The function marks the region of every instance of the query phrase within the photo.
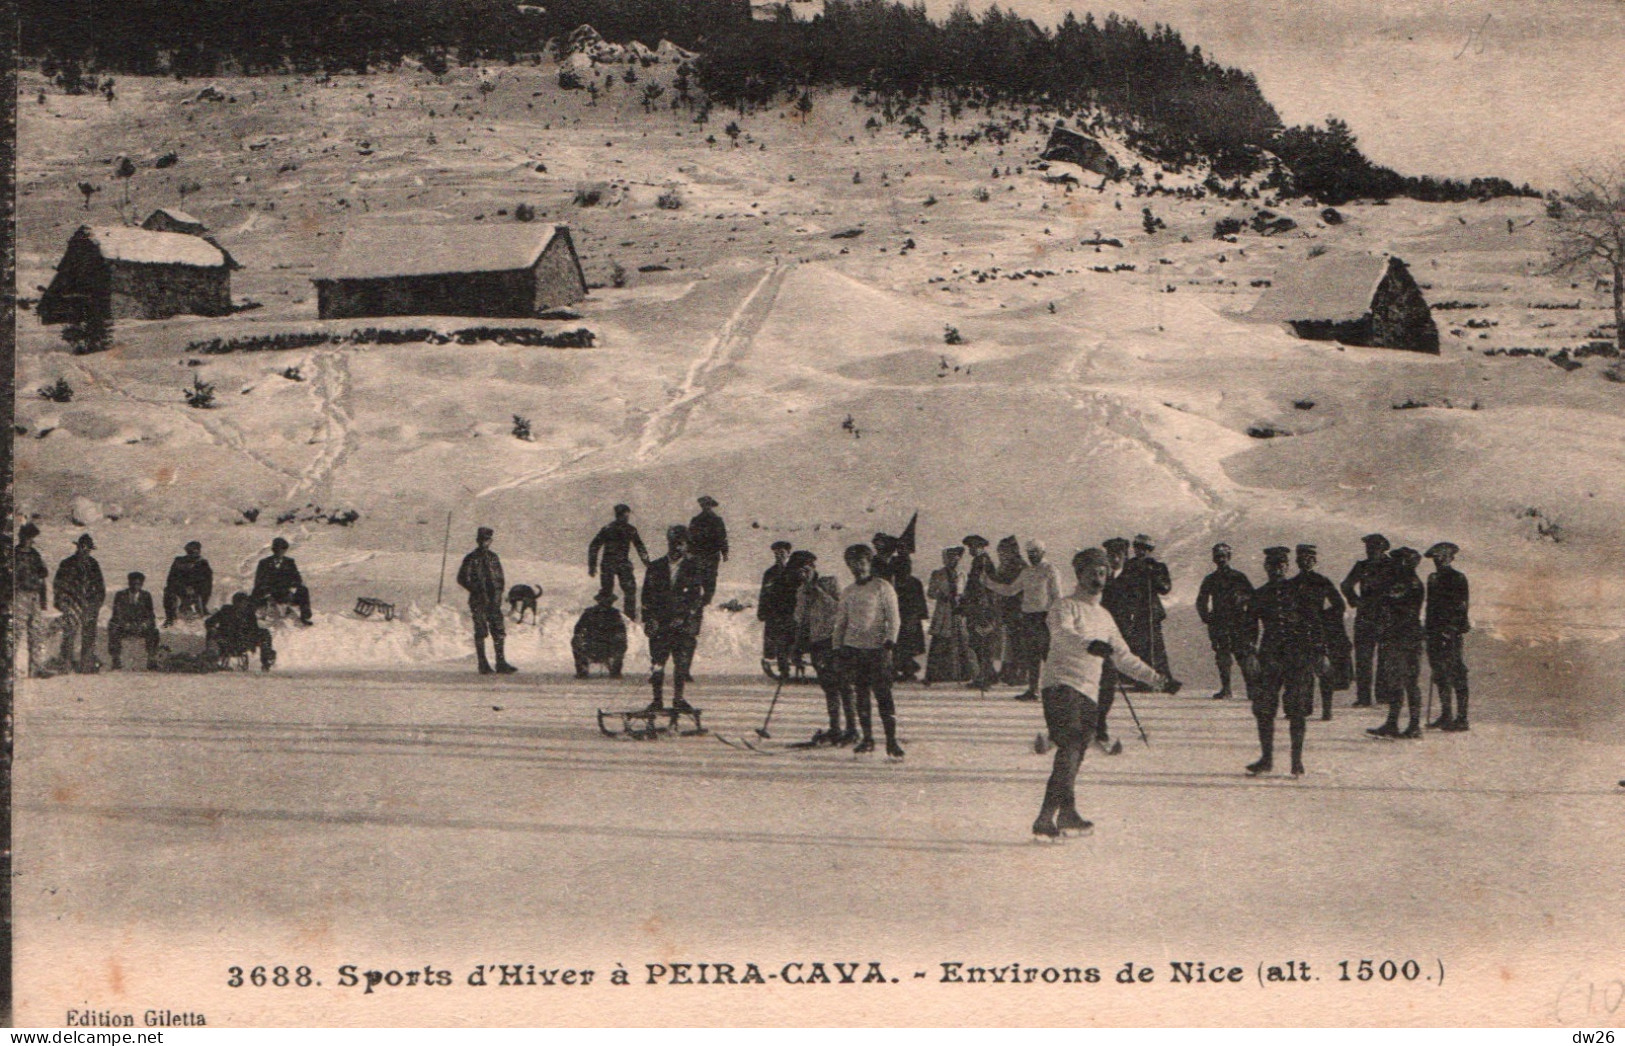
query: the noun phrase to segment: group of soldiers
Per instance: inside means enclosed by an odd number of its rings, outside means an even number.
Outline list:
[[[1197,611],[1206,626],[1222,684],[1214,699],[1231,697],[1231,661],[1238,662],[1258,726],[1262,756],[1246,769],[1254,775],[1272,770],[1274,719],[1282,711],[1290,723],[1292,774],[1303,774],[1302,752],[1307,719],[1313,714],[1318,687],[1322,720],[1332,719],[1332,693],[1355,685],[1354,707],[1388,706],[1386,721],[1367,731],[1375,737],[1417,739],[1423,736],[1420,668],[1425,649],[1441,712],[1426,727],[1446,732],[1468,731],[1469,678],[1463,655],[1463,638],[1470,629],[1468,580],[1453,564],[1460,548],[1451,542],[1438,542],[1422,554],[1409,547],[1393,548],[1381,533],[1364,537],[1366,557],[1356,562],[1339,587],[1317,571],[1318,551],[1313,544],[1264,550],[1265,584],[1255,589],[1244,574],[1230,565],[1233,551],[1224,543],[1213,547],[1215,570],[1204,579],[1197,600]],[[1434,570],[1424,583],[1416,571],[1423,557],[1433,560]],[[1343,624],[1348,607],[1355,609],[1352,645]],[[1402,710],[1409,713],[1406,728],[1398,726]],[[1288,578],[1289,561],[1295,558],[1297,572]]]
[[[35,543],[41,533],[34,523],[25,523],[18,531],[13,570],[15,581],[14,627],[26,637],[30,675],[39,679],[61,672],[94,673],[101,669],[96,649],[101,611],[108,595],[93,536],[85,532],[76,539],[74,552],[59,563],[53,579]],[[258,611],[271,605],[297,609],[302,625],[312,622],[309,595],[295,561],[286,555],[289,543],[279,536],[272,543],[271,554],[258,563],[252,592],[238,592],[212,613],[208,607],[213,593],[213,570],[198,541],[189,541],[171,564],[162,593],[163,628],[172,628],[180,618],[202,618],[205,623],[205,663],[219,663],[258,652],[262,670],[269,670],[276,658],[270,631],[259,624]],[[143,642],[148,670],[158,669],[162,638],[152,595],[145,588],[145,573],[133,570],[126,575],[127,587],[114,593],[106,634],[110,668],[122,670],[124,642],[134,639]],[[58,612],[62,646],[54,660],[45,651],[47,590],[51,604]]]

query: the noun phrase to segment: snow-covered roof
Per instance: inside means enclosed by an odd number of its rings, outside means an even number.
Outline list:
[[[186,212],[172,207],[158,207],[153,210],[144,224],[149,224],[160,215],[166,216],[173,221],[180,224],[191,225],[206,227],[202,221]]]
[[[568,230],[568,226],[516,223],[463,226],[401,226],[345,232],[342,244],[321,279],[360,279],[457,273],[509,271],[532,267],[558,232]]]
[[[198,236],[125,227],[105,226],[85,226],[81,228],[105,259],[142,264],[177,264],[203,268],[218,268],[228,264],[227,256],[219,247]]]
[[[1348,252],[1329,252],[1321,256],[1287,264],[1273,277],[1272,286],[1265,290],[1249,314],[1252,319],[1275,322],[1317,320],[1340,322],[1357,320],[1369,312],[1378,286],[1387,272],[1391,258],[1382,255]]]

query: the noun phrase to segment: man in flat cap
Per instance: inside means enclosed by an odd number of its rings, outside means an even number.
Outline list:
[[[44,610],[47,599],[48,568],[34,543],[40,529],[30,521],[19,527],[17,542],[13,552],[13,572],[15,599],[13,609],[11,649],[14,657],[19,645],[19,637],[27,643],[29,677],[44,678],[51,674],[46,667]]]
[[[1294,550],[1298,572],[1292,580],[1304,589],[1306,597],[1314,604],[1321,619],[1329,671],[1316,673],[1321,695],[1322,721],[1330,721],[1332,717],[1333,691],[1347,688],[1350,681],[1350,645],[1344,626],[1346,604],[1332,580],[1314,570],[1318,562],[1318,549],[1312,544],[1298,544]]]
[[[701,510],[690,521],[687,528],[688,553],[702,573],[705,584],[705,604],[709,605],[714,597],[721,562],[729,559],[729,547],[725,523],[716,510],[720,503],[714,498],[706,494],[697,499]]]
[[[776,540],[769,546],[775,561],[763,572],[757,605],[757,618],[763,623],[762,667],[770,677],[782,680],[788,678],[794,653],[795,617],[796,598],[801,580],[787,567],[793,547],[788,540]]]
[[[1362,538],[1367,557],[1355,563],[1342,583],[1341,592],[1350,607],[1355,608],[1353,658],[1356,693],[1355,707],[1369,707],[1373,705],[1373,670],[1383,624],[1385,605],[1383,597],[1391,572],[1391,564],[1387,556],[1391,544],[1382,534],[1372,533]]]
[[[257,609],[272,604],[291,605],[299,608],[301,625],[310,625],[312,618],[309,594],[295,561],[286,555],[289,545],[287,540],[279,536],[271,544],[272,553],[257,564],[251,600]]]
[[[478,671],[481,675],[494,673],[511,674],[518,670],[505,660],[505,627],[503,604],[506,591],[504,573],[499,557],[491,547],[494,536],[493,528],[481,526],[476,531],[476,548],[466,555],[458,571],[457,583],[468,592],[468,603],[473,622]],[[485,641],[487,634],[491,639],[496,664],[494,668],[486,656]]]
[[[213,578],[211,565],[202,555],[202,544],[194,539],[185,544],[183,555],[173,559],[162,593],[164,612],[164,627],[171,627],[182,613],[203,618],[209,614],[208,604],[211,598]]]
[[[600,592],[612,592],[618,579],[629,616],[635,622],[637,609],[637,584],[631,561],[633,550],[645,568],[650,564],[650,558],[636,527],[630,523],[631,508],[625,504],[618,504],[613,507],[614,519],[599,530],[590,544],[588,557],[589,577],[601,576]]]
[[[1165,676],[1170,674],[1166,645],[1163,636],[1163,624],[1166,614],[1161,598],[1171,592],[1171,579],[1167,566],[1153,557],[1154,543],[1146,534],[1139,534],[1133,540],[1133,554],[1124,565],[1122,572],[1123,606],[1129,617],[1129,626],[1123,633],[1135,654]]]
[[[1126,675],[1172,694],[1179,685],[1134,656],[1110,615],[1100,604],[1108,570],[1107,555],[1099,548],[1080,550],[1072,559],[1075,586],[1072,592],[1054,601],[1048,613],[1049,653],[1042,670],[1042,700],[1048,736],[1057,749],[1039,814],[1032,827],[1035,840],[1049,841],[1066,834],[1087,834],[1094,827],[1077,811],[1075,791],[1077,774],[1094,729],[1100,673],[1108,657]]]
[[[1436,543],[1424,554],[1434,562],[1434,572],[1427,578],[1425,613],[1426,646],[1432,681],[1437,688],[1440,700],[1440,716],[1428,727],[1447,731],[1466,731],[1468,727],[1468,674],[1463,655],[1463,637],[1470,629],[1468,579],[1452,565],[1459,551],[1458,545],[1447,541]]]
[[[707,601],[704,567],[689,551],[689,535],[686,527],[674,525],[667,529],[668,554],[653,561],[646,572],[642,597],[642,624],[647,638],[651,664],[650,682],[652,695],[649,711],[664,709],[665,664],[669,659],[673,666],[673,709],[680,712],[693,711],[692,707],[684,698],[684,687],[691,677],[691,667]]]
[[[1223,542],[1213,545],[1212,554],[1215,570],[1203,579],[1196,600],[1197,613],[1207,630],[1221,684],[1213,699],[1226,699],[1232,696],[1231,670],[1232,658],[1240,663],[1256,644],[1257,626],[1248,606],[1255,588],[1244,573],[1231,566],[1232,548]],[[1243,666],[1243,680],[1251,686]]]
[[[1425,601],[1425,587],[1415,570],[1422,556],[1413,549],[1402,547],[1390,551],[1389,558],[1392,564],[1384,594],[1383,628],[1379,637],[1375,685],[1377,702],[1389,705],[1386,723],[1366,731],[1376,737],[1421,739],[1421,695],[1419,683],[1421,657],[1425,636],[1421,616]],[[1408,728],[1402,732],[1397,728],[1401,705],[1407,703],[1409,715]]]
[[[86,532],[77,539],[75,551],[58,565],[53,591],[54,607],[61,612],[62,645],[61,656],[64,668],[83,673],[94,673],[99,669],[94,653],[100,609],[106,598],[105,583],[99,564],[91,553],[96,547],[92,536]]]
[[[111,668],[116,671],[122,669],[122,644],[125,639],[136,638],[143,640],[146,651],[146,668],[150,671],[157,669],[156,656],[160,639],[152,597],[144,588],[145,575],[138,571],[127,574],[127,588],[115,593],[107,633],[107,637]]]
[[[971,654],[975,662],[974,675],[970,685],[984,692],[992,687],[996,679],[994,664],[998,640],[999,620],[999,601],[987,584],[994,576],[996,567],[988,550],[991,544],[983,537],[972,533],[962,541],[971,559],[961,602],[961,608],[968,634]]]
[[[588,678],[591,664],[600,663],[606,665],[610,679],[620,679],[627,646],[627,631],[624,617],[614,605],[617,599],[615,592],[601,591],[594,596],[594,606],[585,609],[578,619],[572,634],[572,654],[577,678]]]
[[[1313,712],[1316,673],[1326,671],[1326,650],[1321,615],[1314,598],[1298,580],[1286,578],[1291,551],[1279,546],[1263,550],[1267,582],[1254,592],[1250,602],[1253,617],[1260,630],[1251,676],[1257,681],[1248,687],[1261,747],[1260,759],[1246,767],[1247,773],[1254,776],[1272,771],[1275,719],[1283,711],[1289,722],[1292,775],[1301,777],[1304,771],[1303,756],[1307,717]]]
[[[1046,560],[1046,547],[1037,539],[1029,539],[1026,545],[1026,565],[1013,582],[1004,585],[990,578],[986,583],[991,590],[1001,596],[1018,596],[1021,601],[1017,638],[1021,652],[1020,662],[1029,674],[1027,690],[1018,699],[1037,700],[1041,666],[1048,651],[1048,632],[1047,619],[1049,608],[1062,596],[1062,581],[1058,569]]]

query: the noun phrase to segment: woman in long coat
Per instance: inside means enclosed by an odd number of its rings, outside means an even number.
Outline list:
[[[926,594],[933,602],[930,624],[931,640],[924,681],[926,685],[936,682],[964,682],[974,673],[974,662],[970,655],[968,631],[961,608],[965,578],[958,567],[965,551],[962,546],[943,549],[943,566],[931,572]]]
[[[920,672],[919,659],[927,650],[923,624],[930,616],[925,589],[920,580],[912,575],[911,559],[906,553],[894,553],[891,565],[892,574],[891,579],[897,595],[901,625],[896,648],[895,669],[899,680],[913,680]]]

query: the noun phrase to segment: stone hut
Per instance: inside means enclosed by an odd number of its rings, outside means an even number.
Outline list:
[[[585,298],[587,284],[567,225],[513,224],[464,227],[398,227],[347,234],[326,275],[315,278],[319,315],[322,319],[409,315],[435,315],[510,318],[532,317]]]
[[[1070,163],[1108,178],[1116,179],[1124,174],[1122,167],[1096,139],[1068,129],[1058,124],[1052,132],[1040,157],[1044,161]]]
[[[1429,306],[1404,261],[1389,255],[1330,252],[1283,268],[1249,313],[1252,319],[1283,324],[1300,339],[1337,341],[1349,345],[1379,347],[1439,354],[1439,334]]]
[[[230,274],[234,264],[224,250],[201,236],[145,229],[82,225],[71,237],[51,283],[42,296],[37,310],[42,322],[49,324],[77,321],[96,311],[109,318],[160,319],[180,314],[225,315],[231,311]]]

